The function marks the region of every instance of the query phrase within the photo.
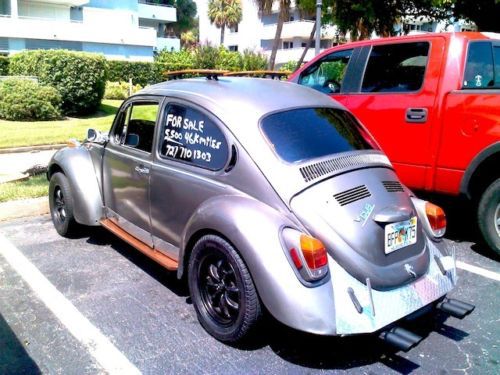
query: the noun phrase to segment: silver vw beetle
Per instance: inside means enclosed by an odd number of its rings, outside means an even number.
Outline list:
[[[398,326],[397,322],[425,309],[439,308],[459,318],[472,311],[472,305],[445,297],[457,281],[454,254],[442,238],[446,224],[443,210],[417,198],[400,183],[389,161],[368,133],[347,110],[323,94],[294,84],[264,79],[214,77],[172,81],[151,86],[124,101],[108,135],[90,129],[87,141],[61,150],[54,155],[48,170],[51,215],[56,229],[62,236],[69,235],[78,225],[103,226],[182,278],[186,275],[193,303],[200,322],[211,335],[224,342],[238,342],[254,331],[265,310],[280,322],[296,329],[322,335],[344,335],[372,333],[406,351],[420,341],[420,337]]]

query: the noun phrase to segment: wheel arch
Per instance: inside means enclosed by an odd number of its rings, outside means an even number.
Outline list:
[[[87,149],[80,147],[78,148],[65,148],[58,151],[52,158],[48,166],[47,177],[49,180],[52,175],[58,172],[63,173],[67,178],[73,194],[74,206],[74,218],[78,223],[91,226],[97,226],[103,216],[103,203],[100,186],[98,181],[91,157]]]
[[[496,178],[500,177],[500,142],[496,142],[481,151],[470,163],[465,172],[460,185],[460,193],[471,199],[476,199],[480,193],[484,191]]]
[[[331,282],[312,288],[305,287],[298,279],[284,252],[280,234],[284,227],[298,228],[286,215],[255,199],[245,196],[226,196],[214,197],[202,205],[191,217],[182,236],[179,257],[178,278],[185,276],[192,248],[198,239],[207,234],[215,234],[226,240],[234,247],[248,268],[262,303],[275,318],[290,327],[315,333],[335,334],[335,315]]]

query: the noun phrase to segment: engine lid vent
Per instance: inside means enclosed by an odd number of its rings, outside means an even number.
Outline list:
[[[361,185],[345,191],[340,193],[334,194],[333,196],[342,207],[346,205],[354,202],[371,196],[371,194],[365,185]]]
[[[367,154],[348,155],[342,156],[322,161],[301,167],[300,171],[305,182],[309,182],[327,174],[355,166],[360,166],[372,164],[382,164],[391,167],[391,165],[388,159],[384,154],[374,153],[365,153]]]
[[[403,187],[399,181],[383,181],[382,183],[387,191],[388,192],[404,192],[404,188]]]

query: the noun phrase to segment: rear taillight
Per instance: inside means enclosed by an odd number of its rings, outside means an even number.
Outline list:
[[[441,237],[445,234],[447,222],[446,220],[446,216],[442,208],[429,202],[426,202],[425,209],[426,215],[433,233],[437,237]]]
[[[315,238],[290,228],[285,228],[282,233],[284,244],[290,260],[300,276],[304,281],[313,282],[321,279],[328,274],[328,257],[326,249],[322,242]]]

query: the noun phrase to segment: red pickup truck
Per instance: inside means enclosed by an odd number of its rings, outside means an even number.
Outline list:
[[[329,95],[350,109],[372,133],[391,160],[401,179],[411,188],[418,190],[465,196],[475,204],[479,228],[489,246],[500,254],[500,33],[440,33],[371,40],[346,44],[326,50],[289,77],[291,81],[314,88]]]

